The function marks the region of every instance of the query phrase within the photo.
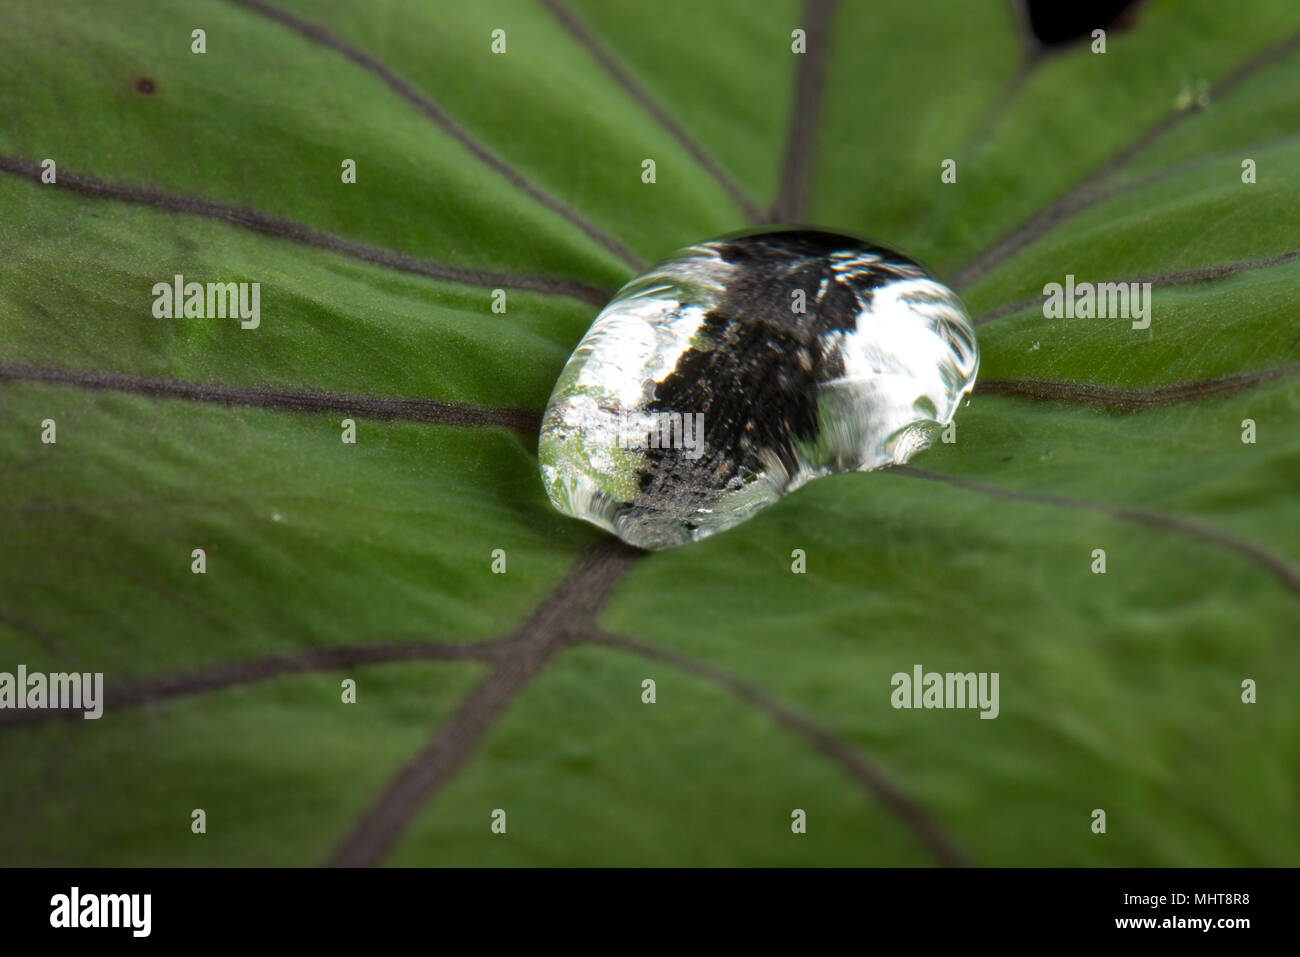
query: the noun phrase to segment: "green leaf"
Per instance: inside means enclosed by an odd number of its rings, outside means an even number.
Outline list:
[[[1010,4],[727,2],[198,0],[191,3],[6,0],[0,17],[0,464],[8,493],[1,507],[0,672],[104,672],[106,709],[97,722],[64,712],[0,709],[0,864],[785,864],[1294,865],[1300,862],[1295,754],[1300,742],[1300,554],[1294,496],[1300,472],[1299,135],[1300,15],[1287,3],[1150,2],[1095,55],[1086,43],[1048,52],[1029,48]],[[868,234],[920,256],[960,289],[979,325],[982,375],[955,435],[901,469],[818,480],[732,532],[652,556],[634,552],[549,507],[536,468],[536,425],[556,375],[603,300],[648,261],[767,216]],[[1000,713],[892,708],[892,676],[925,671],[999,673]],[[185,280],[261,283],[261,323],[153,316],[154,284]],[[1120,318],[1045,318],[1044,284],[1150,280],[1151,327]],[[807,53],[792,53],[792,30],[807,30]]]

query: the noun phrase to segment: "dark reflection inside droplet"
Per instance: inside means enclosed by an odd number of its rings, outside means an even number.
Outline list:
[[[1127,28],[1136,16],[1142,0],[1093,0],[1085,3],[1063,2],[1059,0],[1024,0],[1029,28],[1038,42],[1047,47],[1062,46],[1091,38],[1094,29],[1112,30]]]
[[[901,462],[929,442],[932,430],[948,421],[973,382],[978,356],[961,301],[913,260],[885,247],[830,232],[777,229],[724,238],[684,250],[630,282],[600,314],[561,374],[545,416],[539,447],[543,478],[557,508],[605,527],[639,547],[663,548],[722,531],[819,475]]]

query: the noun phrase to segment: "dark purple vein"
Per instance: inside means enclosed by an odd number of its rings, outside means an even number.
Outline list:
[[[456,283],[494,288],[508,288],[570,297],[597,305],[604,305],[612,295],[610,291],[574,280],[536,275],[519,275],[433,262],[383,248],[357,242],[249,208],[224,204],[204,198],[163,192],[155,189],[99,180],[60,169],[56,183],[47,186],[95,198],[113,200],[217,220],[264,235],[299,243],[393,270]],[[18,157],[0,155],[0,171],[39,180],[41,170],[37,164]]]
[[[518,639],[509,637],[465,643],[423,641],[330,647],[221,664],[160,677],[107,684],[104,691],[104,709],[106,714],[190,696],[258,683],[287,676],[398,662],[433,661],[498,661],[518,644]],[[52,720],[82,719],[82,712],[73,710],[18,710],[0,709],[0,728],[40,723]],[[85,671],[84,666],[69,670]]]
[[[804,219],[819,116],[829,58],[830,26],[837,0],[806,0],[802,22],[806,37],[806,53],[799,55],[792,111],[783,161],[779,190],[771,215],[771,221],[795,224]]]
[[[1225,154],[1219,153],[1201,157],[1121,183],[1109,183],[1101,185],[1066,211],[1054,225],[1102,202],[1176,177],[1225,159]],[[1217,278],[1248,268],[1256,268],[1288,261],[1300,252],[1291,252],[1260,260],[1247,260],[1242,263],[1203,267],[1213,273],[1202,277],[1197,270],[1141,279],[1163,285],[1173,284],[1170,280],[1185,281],[1200,281]],[[1252,154],[1296,140],[1300,134],[1294,132],[1234,151],[1233,156]],[[1016,312],[1040,300],[1031,298],[1000,307],[974,320],[978,324]],[[1194,276],[1191,280],[1181,277]]]
[[[633,562],[644,553],[613,539],[598,548],[567,577],[543,606],[513,637],[517,646],[465,698],[450,717],[435,732],[425,747],[398,773],[340,843],[327,864],[338,867],[366,867],[379,865],[389,854],[416,815],[433,796],[451,780],[476,749],[478,743],[515,698],[558,651],[572,641],[577,633],[589,627],[602,602]]]
[[[738,677],[712,665],[675,652],[622,636],[596,631],[587,638],[588,642],[614,648],[667,664],[705,679],[731,692],[748,704],[764,712],[779,724],[801,736],[818,751],[839,765],[855,782],[901,819],[908,828],[937,860],[948,866],[966,866],[965,856],[925,809],[899,789],[881,770],[865,759],[861,752],[809,717],[794,710],[770,694]]]
[[[1214,264],[1161,274],[1139,276],[1109,281],[1116,283],[1149,283],[1157,287],[1163,287],[1212,282],[1249,271],[1274,267],[1300,259],[1300,248],[1264,257]],[[971,323],[977,326],[1037,306],[1041,307],[1045,300],[1043,294],[1008,303],[975,317]]]
[[[96,371],[0,363],[0,381],[41,382],[85,389],[119,391],[148,397],[206,402],[229,406],[246,406],[304,413],[333,412],[380,420],[412,421],[462,427],[502,427],[534,438],[540,427],[540,415],[523,410],[499,409],[420,398],[395,398],[327,392],[308,389],[289,390],[279,388],[191,382],[141,376],[109,371]]]
[[[1236,163],[1243,157],[1290,143],[1300,137],[1300,133],[1292,132],[1244,147],[1239,147],[1228,153],[1221,152],[1195,157],[1178,164],[1153,171],[1122,182],[1107,181],[1099,184],[1085,196],[1081,197],[1052,224],[1057,227],[1066,219],[1071,218],[1101,203],[1137,190],[1161,183],[1230,158]],[[1240,168],[1234,168],[1234,173]]]
[[[1258,385],[1300,373],[1300,362],[1286,365],[1211,378],[1149,387],[1124,387],[1085,382],[1071,382],[1025,379],[993,379],[978,382],[974,391],[978,396],[997,395],[1047,401],[1079,402],[1100,405],[1119,410],[1165,405],[1240,392]]]
[[[1026,58],[1038,58],[1043,52],[1042,44],[1033,32],[1028,9],[1024,0],[1009,0],[1018,35]]]
[[[337,52],[356,65],[379,78],[394,92],[431,120],[482,163],[530,198],[563,217],[600,245],[638,271],[644,268],[645,262],[621,243],[569,206],[538,187],[503,159],[480,142],[439,106],[408,81],[367,53],[316,24],[303,19],[264,0],[228,0],[228,2],[260,14],[293,30],[309,40]]]
[[[963,167],[986,147],[993,131],[1015,101],[1027,87],[1031,77],[1052,54],[1044,50],[1030,28],[1027,11],[1022,0],[1009,0],[1023,50],[1017,67],[1002,84],[963,137],[961,145],[955,154],[959,167]],[[934,236],[943,222],[950,218],[956,199],[956,193],[943,189],[940,194],[943,198],[932,203],[917,231],[918,235]]]
[[[723,189],[751,222],[759,222],[763,214],[739,185],[703,147],[625,69],[612,54],[572,12],[562,0],[538,0],[574,38],[628,94],[670,134]]]
[[[963,167],[986,146],[992,132],[1015,100],[1027,86],[1029,79],[1044,60],[1048,54],[1030,54],[1023,59],[1013,74],[1009,76],[965,136],[956,154],[959,167]],[[951,214],[957,203],[956,196],[952,191],[943,190],[931,205],[917,229],[917,235],[934,236]]]
[[[1030,78],[1045,59],[1046,54],[1033,54],[1025,57],[1015,71],[1008,78],[965,138],[959,156],[967,157],[987,143],[992,132],[1015,100],[1019,97],[1027,85]]]
[[[53,635],[35,623],[23,617],[4,611],[0,611],[0,623],[6,624],[14,630],[25,634],[37,641],[48,652],[62,659],[74,661],[78,658],[66,645]],[[0,723],[4,717],[4,712],[0,711]]]
[[[908,476],[946,484],[1010,501],[1025,502],[1103,514],[1146,526],[1171,531],[1208,544],[1230,549],[1267,571],[1294,594],[1300,595],[1300,572],[1283,558],[1254,543],[1209,525],[1176,515],[1046,494],[1018,491],[958,477],[931,472],[908,466],[895,466],[890,471]]]
[[[1157,122],[1057,200],[1042,209],[994,242],[953,275],[952,284],[958,288],[966,287],[1054,228],[1062,221],[1105,196],[1102,184],[1176,126],[1195,115],[1197,111],[1175,109],[1162,116]],[[1216,99],[1224,96],[1260,70],[1300,48],[1300,31],[1240,64],[1212,87],[1211,96]]]

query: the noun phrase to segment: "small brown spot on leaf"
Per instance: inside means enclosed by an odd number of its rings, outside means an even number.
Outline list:
[[[136,82],[136,89],[140,92],[147,95],[155,92],[156,86],[153,80],[148,77],[139,77]]]

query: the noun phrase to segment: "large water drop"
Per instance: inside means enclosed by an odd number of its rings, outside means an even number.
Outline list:
[[[734,526],[812,479],[840,471],[867,470],[904,462],[948,423],[975,382],[979,355],[967,312],[956,295],[909,258],[883,246],[823,231],[778,229],[722,238],[685,248],[628,283],[599,314],[563,369],[546,410],[538,446],[546,492],[559,510],[599,525],[639,548],[660,549],[699,539]]]

